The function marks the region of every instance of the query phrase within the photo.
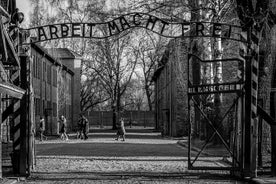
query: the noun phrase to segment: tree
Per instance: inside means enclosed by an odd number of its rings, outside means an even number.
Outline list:
[[[85,112],[85,111],[97,109],[101,109],[99,105],[104,102],[105,102],[110,99],[109,98],[104,89],[103,83],[102,83],[100,78],[99,77],[94,71],[90,70],[89,71],[89,67],[83,66],[82,73],[83,78],[81,82],[82,83],[81,94],[81,112]],[[84,62],[83,60],[83,65],[89,65],[89,61],[85,60]]]
[[[123,94],[122,99],[123,105],[125,110],[136,110],[140,111],[141,109],[145,109],[147,104],[145,102],[145,90],[142,88],[141,88],[143,80],[138,77],[135,79],[131,79],[131,80],[128,85],[124,95]]]
[[[139,69],[141,69],[141,71],[137,71],[136,74],[141,77],[140,78],[143,83],[142,84],[143,88],[144,88],[148,106],[149,111],[152,111],[152,107],[153,101],[152,102],[153,89],[152,76],[154,72],[156,64],[160,61],[166,46],[168,39],[162,37],[146,30],[139,30],[139,34],[137,30],[136,34],[137,36],[136,43],[132,47],[133,52],[137,53],[138,58],[137,67]]]
[[[119,113],[122,109],[121,98],[125,91],[131,79],[135,69],[137,61],[136,53],[132,53],[129,47],[128,47],[131,41],[131,35],[127,35],[119,39],[117,38],[105,39],[104,41],[100,41],[93,45],[94,46],[94,50],[91,61],[87,67],[97,74],[108,96],[109,96],[111,108],[113,112],[113,129],[117,128],[116,127],[116,123]]]

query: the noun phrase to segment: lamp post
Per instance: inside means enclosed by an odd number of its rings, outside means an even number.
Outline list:
[[[11,19],[11,23],[15,24],[17,26],[23,22],[24,18],[24,15],[21,11],[20,13],[18,8],[16,8],[14,13],[12,14]]]

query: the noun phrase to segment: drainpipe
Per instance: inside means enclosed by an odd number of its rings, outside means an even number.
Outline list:
[[[170,112],[169,110],[170,114],[169,112],[170,126],[170,136],[173,136],[173,131],[172,116],[172,90],[173,92],[172,87],[173,87],[172,74],[172,62],[171,60],[169,67],[170,65],[169,71],[170,69]]]

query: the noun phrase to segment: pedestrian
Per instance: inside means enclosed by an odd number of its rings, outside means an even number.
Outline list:
[[[40,115],[39,126],[40,140],[41,141],[43,141],[43,137],[46,138],[45,134],[44,136],[45,128],[45,121],[43,117],[41,116]]]
[[[130,119],[129,122],[129,127],[132,128],[132,119]]]
[[[83,136],[84,140],[88,139],[87,133],[89,130],[88,131],[89,125],[89,123],[87,118],[83,115],[82,116],[82,124],[83,126],[82,131],[84,138]]]
[[[68,136],[66,132],[67,132],[67,125],[66,118],[62,115],[60,119],[61,125],[60,134],[61,132],[61,139],[64,140],[68,140]]]
[[[83,129],[83,119],[81,114],[79,117],[78,124],[77,135],[77,139],[83,139],[83,133],[82,135]]]
[[[126,133],[124,125],[124,119],[122,116],[121,119],[120,119],[117,131],[117,138],[114,140],[119,140],[120,135],[122,137],[122,141],[125,141],[125,135]]]

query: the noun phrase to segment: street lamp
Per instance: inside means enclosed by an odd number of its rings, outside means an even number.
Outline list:
[[[24,18],[24,15],[21,11],[20,13],[18,8],[16,8],[14,13],[13,14],[11,18],[11,23],[17,24],[18,22],[19,24],[23,22]]]

